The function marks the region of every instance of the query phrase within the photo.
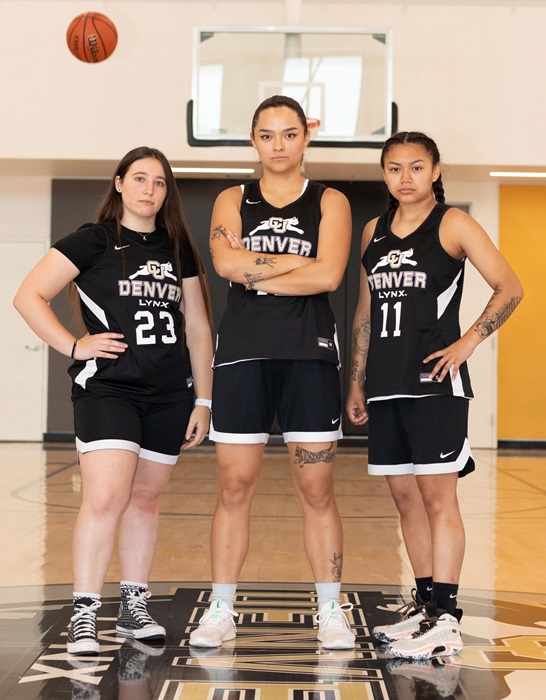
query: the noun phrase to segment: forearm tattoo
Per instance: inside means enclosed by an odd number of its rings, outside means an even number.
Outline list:
[[[223,236],[227,238],[227,231],[225,227],[221,224],[220,224],[214,228],[211,235],[211,239],[214,240],[220,239],[222,235]]]
[[[246,283],[245,285],[246,289],[250,291],[254,289],[254,284],[259,281],[262,277],[262,273],[258,273],[252,274],[244,271],[243,275],[246,279]]]
[[[330,561],[332,566],[333,583],[341,582],[343,565],[343,552],[334,552],[333,557]]]
[[[332,441],[330,445],[327,449],[315,452],[307,450],[300,446],[296,446],[294,463],[302,468],[307,464],[330,463],[334,461],[335,455],[334,443]]]
[[[368,353],[370,338],[370,319],[367,317],[360,321],[353,331],[352,344],[352,355],[351,378],[354,381],[358,381],[361,385],[364,381],[365,375],[365,367]]]
[[[483,319],[477,322],[475,330],[483,340],[491,335],[506,322],[521,300],[521,297],[512,297],[506,304],[493,314],[488,315],[486,314]],[[497,292],[492,296],[494,297],[499,292]]]
[[[261,257],[256,258],[255,263],[257,265],[267,265],[271,267],[275,265],[277,261],[275,257],[271,257],[263,256],[264,257],[259,258]]]

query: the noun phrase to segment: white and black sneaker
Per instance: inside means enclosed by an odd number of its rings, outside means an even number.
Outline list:
[[[372,635],[381,642],[391,642],[408,637],[419,630],[420,624],[424,619],[426,615],[425,606],[416,589],[412,589],[412,601],[400,607],[395,611],[402,617],[399,621],[392,624],[374,627],[372,631]]]
[[[121,598],[116,627],[116,632],[121,636],[133,639],[144,640],[157,640],[166,638],[166,630],[153,619],[148,612],[147,607],[147,601],[151,596],[150,591],[142,587],[121,585]]]
[[[74,609],[68,630],[67,650],[69,654],[82,655],[99,654],[100,648],[97,640],[96,619],[96,611],[101,605],[100,600],[89,597],[83,597],[74,599]]]
[[[425,619],[420,622],[419,630],[408,637],[402,638],[388,644],[387,651],[394,656],[409,659],[429,659],[457,654],[463,649],[463,644],[459,625],[462,615],[462,610],[456,609],[453,615],[444,610],[436,607],[436,603],[432,601],[426,605]]]

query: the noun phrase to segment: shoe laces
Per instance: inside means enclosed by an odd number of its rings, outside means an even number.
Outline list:
[[[319,613],[314,616],[314,621],[322,626],[327,625],[342,628],[348,628],[349,626],[348,622],[345,616],[345,612],[350,612],[353,608],[353,603],[346,603],[342,605],[334,603],[327,607],[323,605]]]
[[[101,601],[95,599],[89,606],[84,603],[76,603],[75,611],[71,619],[73,634],[78,637],[87,637],[94,638],[96,633],[96,610],[101,607]]]
[[[220,607],[220,603],[214,607],[215,603],[214,602],[209,610],[200,620],[199,625],[206,623],[214,624],[220,626],[228,619],[230,619],[232,624],[235,625],[233,618],[239,617],[239,613],[235,612],[234,610],[227,607]]]
[[[143,591],[134,591],[129,594],[126,599],[128,609],[138,622],[144,625],[155,625],[155,622],[148,612],[147,607],[147,600],[151,597],[151,593],[148,589]]]
[[[424,618],[419,624],[419,629],[410,636],[413,638],[417,638],[423,635],[434,627],[435,627],[438,621],[439,617],[436,615],[428,615],[425,610],[424,614]]]
[[[404,604],[398,608],[394,611],[398,613],[404,618],[408,618],[413,616],[417,614],[423,610],[423,603],[419,601],[417,591],[414,587],[411,592],[412,597],[412,601]]]

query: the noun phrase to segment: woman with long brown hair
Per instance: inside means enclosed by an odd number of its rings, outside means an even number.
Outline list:
[[[209,305],[202,263],[184,220],[177,185],[166,157],[156,149],[141,146],[127,153],[118,165],[93,224],[87,224],[57,242],[24,280],[13,303],[34,332],[54,349],[74,360],[68,371],[72,379],[76,444],[83,482],[82,499],[73,536],[74,609],[68,634],[68,653],[99,654],[96,621],[103,583],[118,534],[121,569],[121,601],[116,629],[119,635],[144,640],[163,638],[166,630],[147,613],[148,581],[156,545],[159,520],[159,497],[181,452],[200,444],[208,430],[212,386],[212,352]],[[48,303],[68,285],[75,287],[86,334],[76,338],[57,318]]]

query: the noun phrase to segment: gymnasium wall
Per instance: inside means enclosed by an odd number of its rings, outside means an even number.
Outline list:
[[[0,158],[20,161],[2,167],[21,167],[20,159],[115,159],[138,143],[154,143],[173,159],[188,162],[207,160],[228,161],[240,158],[242,149],[190,149],[185,138],[185,108],[191,96],[192,27],[201,24],[228,25],[377,26],[392,26],[394,35],[394,98],[399,107],[402,127],[430,131],[443,147],[445,160],[453,165],[512,164],[543,165],[546,161],[546,144],[543,135],[544,95],[536,77],[546,74],[544,31],[546,24],[546,2],[535,0],[517,3],[507,0],[421,0],[414,2],[352,0],[216,0],[210,3],[203,0],[0,0],[0,60],[2,67],[3,108],[0,112]],[[121,37],[115,54],[102,64],[86,65],[72,57],[65,44],[66,27],[74,16],[89,9],[105,13],[116,23]],[[354,162],[357,178],[359,162],[376,163],[376,152],[321,149],[320,158],[334,162],[340,158]]]
[[[0,59],[2,66],[2,108],[0,112],[0,240],[51,240],[51,185],[53,177],[107,177],[121,155],[137,144],[146,143],[161,148],[176,165],[234,164],[255,159],[251,148],[191,148],[186,143],[185,112],[191,93],[192,28],[196,25],[391,26],[394,34],[394,97],[400,112],[400,128],[426,130],[438,141],[444,161],[444,181],[449,202],[466,204],[496,242],[499,230],[499,186],[487,175],[491,167],[545,167],[546,151],[542,122],[546,107],[544,92],[536,83],[536,76],[546,74],[546,53],[543,49],[543,28],[546,24],[546,0],[515,2],[508,0],[434,0],[369,2],[365,0],[216,0],[212,3],[199,0],[0,0]],[[497,339],[481,344],[470,362],[476,398],[471,407],[471,443],[478,448],[497,445]],[[74,16],[86,10],[102,11],[115,21],[121,37],[115,55],[100,65],[85,65],[71,56],[65,44],[66,27]],[[327,172],[341,162],[351,164],[350,180],[380,179],[377,150],[311,149],[306,160]],[[503,388],[508,369],[502,369],[499,386],[499,415],[506,416],[499,436],[545,437],[534,422],[532,405],[523,398],[515,421],[510,388]],[[491,294],[485,283],[469,269],[462,316],[463,329],[473,322]],[[519,227],[503,230],[502,250],[511,257],[511,235],[521,235]],[[501,344],[519,319],[521,310],[501,334]],[[532,258],[540,258],[546,243],[539,237]],[[507,347],[503,367],[510,367],[515,355]]]

